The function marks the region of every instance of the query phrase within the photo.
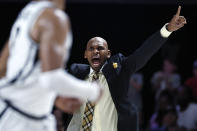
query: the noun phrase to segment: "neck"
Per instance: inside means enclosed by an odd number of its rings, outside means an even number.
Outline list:
[[[92,70],[97,73],[101,70],[99,69],[95,69],[91,67]]]

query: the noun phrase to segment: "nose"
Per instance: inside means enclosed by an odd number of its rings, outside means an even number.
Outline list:
[[[95,48],[93,51],[94,54],[98,54],[99,53],[98,49]]]

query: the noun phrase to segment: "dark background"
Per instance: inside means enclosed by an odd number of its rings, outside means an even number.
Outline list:
[[[78,3],[82,4],[87,3],[108,3],[112,4],[110,3],[126,4],[137,4],[135,3],[144,4],[176,4],[178,2],[184,2],[184,4],[196,4],[197,2],[196,0],[66,0],[68,4],[69,3]],[[23,2],[28,2],[31,0],[0,0],[0,2],[18,2],[25,3]]]
[[[182,5],[182,9],[181,14],[187,18],[187,25],[182,29],[172,34],[166,44],[170,47],[168,51],[164,53],[164,57],[171,53],[178,66],[178,71],[182,77],[182,83],[187,78],[192,75],[192,64],[195,59],[197,59],[196,43],[197,19],[197,2],[191,0],[178,2],[170,0],[135,0],[131,1],[127,0],[96,0],[89,1],[87,0],[70,0],[67,5],[67,12],[71,18],[74,41],[70,59],[68,66],[69,65],[74,62],[87,62],[83,58],[84,50],[87,42],[91,37],[100,36],[106,39],[113,54],[120,52],[127,56],[133,52],[136,48],[140,46],[145,39],[150,35],[161,28],[164,24],[168,22],[176,12],[178,4]],[[0,0],[0,46],[1,48],[8,37],[11,26],[21,8],[26,4],[25,0],[19,0],[14,2],[10,0]],[[143,92],[143,96],[145,105],[144,112],[148,114],[144,116],[148,118],[150,114],[146,107],[151,106],[150,93],[150,78],[154,72],[160,70],[163,58],[162,54],[163,48],[154,56],[140,72],[144,73],[145,85]],[[177,51],[172,47],[179,47],[179,51]]]

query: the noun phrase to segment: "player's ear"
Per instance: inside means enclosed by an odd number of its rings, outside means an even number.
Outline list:
[[[111,51],[109,49],[108,52],[107,58],[110,58],[111,56]]]

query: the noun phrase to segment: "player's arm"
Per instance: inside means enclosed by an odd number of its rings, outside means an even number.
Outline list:
[[[42,71],[45,72],[53,70],[64,67],[64,62],[63,58],[65,55],[65,42],[67,38],[67,33],[68,33],[70,29],[68,17],[66,17],[62,10],[50,8],[48,9],[46,9],[39,18],[36,24],[35,25],[37,30],[33,30],[36,32],[33,34],[37,39],[38,37],[38,43],[40,43],[39,58],[40,56]]]
[[[0,55],[0,78],[4,77],[6,74],[7,60],[8,60],[9,52],[9,48],[8,43],[7,41]]]
[[[59,95],[61,96],[77,98],[82,99],[88,99],[91,101],[95,101],[98,97],[100,92],[99,91],[100,89],[97,84],[93,84],[88,82],[86,82],[79,80],[65,72],[64,67],[64,62],[65,48],[64,49],[66,38],[68,40],[67,35],[70,29],[69,28],[69,21],[62,11],[55,9],[47,9],[40,17],[36,25],[39,30],[39,39],[38,43],[40,43],[40,48],[39,55],[41,62],[43,74],[40,76],[40,80],[43,85],[44,86],[53,90]]]
[[[133,53],[133,55],[129,56],[127,60],[126,61],[127,65],[129,65],[129,63],[131,67],[133,67],[131,64],[136,64],[134,65],[135,69],[134,72],[138,70],[145,65],[148,60],[155,54],[166,41],[168,37],[172,32],[177,30],[183,27],[186,23],[186,19],[182,16],[180,16],[181,7],[179,6],[178,10],[177,11],[176,15],[174,15],[174,16],[169,23],[165,25],[162,29],[154,34],[145,41],[142,46]]]

